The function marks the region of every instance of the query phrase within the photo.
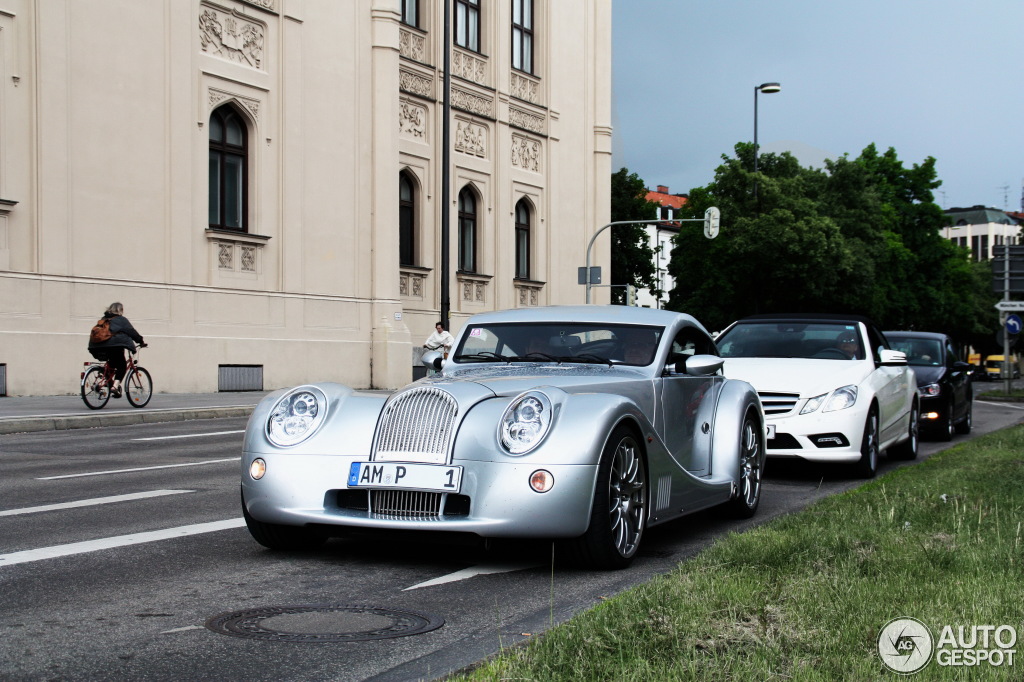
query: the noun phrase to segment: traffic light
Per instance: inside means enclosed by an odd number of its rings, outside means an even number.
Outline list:
[[[626,284],[626,305],[631,306],[636,306],[636,287],[631,284]]]

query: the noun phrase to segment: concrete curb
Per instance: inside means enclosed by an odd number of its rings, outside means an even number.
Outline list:
[[[16,417],[0,419],[0,434],[6,434],[132,425],[144,423],[156,423],[218,418],[247,417],[256,406],[248,406],[201,408],[177,408],[147,411],[144,407],[131,412],[104,414],[100,411],[95,414],[68,416],[27,417],[23,418]]]

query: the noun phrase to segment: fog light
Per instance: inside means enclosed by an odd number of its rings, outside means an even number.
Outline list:
[[[252,461],[249,468],[250,477],[254,480],[259,480],[266,474],[266,462],[261,458],[257,458]]]
[[[935,412],[922,413],[921,418],[927,420],[934,420],[939,419],[939,413]]]
[[[550,490],[554,484],[554,479],[551,473],[545,470],[537,470],[531,474],[529,482],[531,487],[535,492],[544,493]]]

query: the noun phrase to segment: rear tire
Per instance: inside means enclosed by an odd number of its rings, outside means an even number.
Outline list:
[[[577,562],[590,568],[605,569],[620,569],[628,567],[637,553],[647,521],[648,505],[648,492],[646,468],[640,446],[629,428],[620,425],[613,431],[606,444],[601,456],[589,527],[585,534],[569,542],[569,549]]]
[[[953,415],[954,405],[952,400],[950,400],[946,407],[946,414],[941,429],[937,432],[938,439],[944,442],[947,442],[952,440],[955,429],[953,421]]]
[[[137,367],[127,375],[123,385],[129,402],[133,407],[140,408],[146,406],[152,397],[153,389],[152,381],[149,373],[145,368]]]
[[[912,408],[910,414],[910,424],[908,430],[908,439],[890,448],[889,451],[890,457],[901,460],[915,460],[918,454],[919,438],[919,406],[915,403]],[[950,411],[950,432],[952,427],[951,421],[952,419]]]
[[[290,551],[315,549],[324,544],[327,539],[327,534],[302,526],[290,526],[266,523],[256,520],[248,513],[243,496],[242,501],[243,515],[248,529],[254,540],[265,547],[275,550],[286,550]]]
[[[955,425],[955,429],[958,434],[966,435],[970,433],[972,429],[973,419],[973,400],[969,400],[967,410],[964,419]]]
[[[866,420],[864,434],[862,438],[861,453],[861,458],[855,465],[855,471],[860,478],[872,478],[877,474],[879,454],[879,431],[878,416],[873,406]]]
[[[102,366],[92,366],[86,371],[81,383],[81,395],[83,400],[88,407],[93,410],[100,409],[106,405],[110,398],[110,389],[105,380],[104,371]]]
[[[750,518],[755,514],[759,504],[761,488],[761,480],[765,457],[764,429],[759,420],[748,412],[744,419],[740,432],[741,451],[739,461],[738,494],[727,503],[728,513],[735,518]]]

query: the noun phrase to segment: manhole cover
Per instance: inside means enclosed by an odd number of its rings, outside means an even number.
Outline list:
[[[421,634],[444,626],[444,620],[432,615],[397,609],[347,605],[313,605],[278,606],[252,609],[221,614],[208,619],[205,625],[208,629],[221,634],[254,639],[284,642],[322,643],[364,641]]]

